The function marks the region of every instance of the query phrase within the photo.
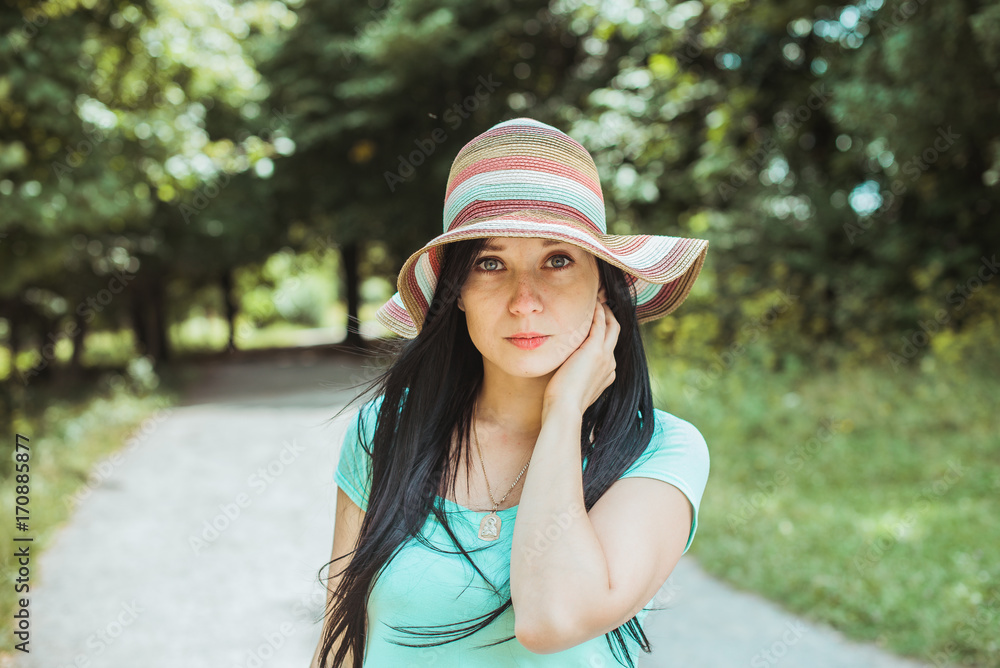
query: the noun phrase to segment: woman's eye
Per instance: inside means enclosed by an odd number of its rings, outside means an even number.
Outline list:
[[[572,263],[572,259],[565,255],[557,255],[552,258],[553,262],[557,262],[561,260],[567,261],[563,264],[558,264],[553,268],[560,269],[566,268]]]
[[[477,261],[476,268],[480,271],[486,273],[494,273],[502,267],[502,263],[496,258],[485,258]],[[551,268],[558,270],[568,268],[574,262],[572,258],[566,255],[561,254],[550,257],[548,261],[553,263]],[[489,263],[495,263],[496,266],[488,264]]]

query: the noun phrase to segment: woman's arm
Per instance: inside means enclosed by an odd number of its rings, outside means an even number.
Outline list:
[[[686,545],[692,521],[690,502],[680,489],[665,481],[639,477],[616,481],[587,513],[584,504],[580,442],[582,415],[578,407],[554,406],[543,408],[543,424],[526,474],[512,539],[510,584],[515,618],[515,635],[521,644],[534,653],[545,654],[559,652],[609,632],[627,622],[649,602],[672,572]]]
[[[343,490],[338,488],[333,546],[331,560],[350,553],[356,546],[365,513],[353,502]],[[330,578],[327,582],[327,609],[330,609],[334,592],[339,584],[341,578],[332,574],[341,572],[345,567],[349,558],[344,558],[331,564],[328,573]],[[322,639],[327,627],[326,618],[324,618],[323,631],[313,657],[310,668],[319,668]],[[331,661],[339,649],[340,644],[335,642],[328,656]],[[353,659],[352,653],[349,649],[345,663],[340,665],[351,666]]]

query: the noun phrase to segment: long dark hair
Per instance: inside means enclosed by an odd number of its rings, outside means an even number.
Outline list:
[[[447,625],[455,630],[427,631],[438,626],[396,629],[417,636],[446,638],[422,644],[396,643],[407,647],[429,647],[459,640],[482,630],[512,606],[508,582],[499,588],[481,572],[450,528],[436,497],[445,494],[443,482],[456,480],[448,448],[457,429],[459,447],[468,454],[474,402],[483,383],[482,357],[469,336],[464,312],[455,305],[460,290],[487,238],[457,241],[444,246],[441,274],[423,326],[417,338],[385,342],[392,357],[387,370],[373,380],[359,397],[371,392],[383,396],[371,444],[362,442],[362,448],[372,456],[372,477],[368,503],[356,548],[339,559],[350,557],[326,611],[327,620],[321,642],[320,668],[328,668],[327,657],[337,639],[344,636],[332,664],[339,667],[351,649],[354,668],[362,668],[366,638],[366,613],[368,596],[376,578],[398,547],[413,537],[432,548],[419,534],[429,514],[433,512],[462,555],[501,598],[507,592],[506,602],[482,616]],[[616,360],[615,380],[584,413],[581,432],[581,460],[588,457],[582,480],[587,511],[646,449],[653,433],[653,404],[647,364],[635,308],[635,293],[627,273],[597,257],[600,281],[606,288],[607,302],[622,328],[614,352]],[[652,650],[636,616],[605,636],[613,655],[624,666],[634,668],[624,635],[631,637],[647,654]],[[485,646],[516,639],[511,636]]]

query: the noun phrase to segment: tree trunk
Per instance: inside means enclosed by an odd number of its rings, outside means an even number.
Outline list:
[[[41,359],[36,363],[35,370],[37,370],[36,379],[48,381],[54,376],[54,368],[57,362],[55,355],[55,344],[47,335],[49,332],[54,331],[54,324],[46,317],[39,315],[35,316],[36,327],[35,331],[37,335],[37,351]],[[51,345],[52,355],[46,355],[46,347],[47,343]]]
[[[363,347],[363,341],[360,335],[359,305],[360,299],[359,256],[360,245],[356,240],[341,246],[342,257],[345,273],[345,277],[347,308],[347,335],[344,342],[345,345],[359,348]]]
[[[228,350],[231,353],[236,350],[235,341],[235,318],[237,314],[237,306],[234,300],[233,293],[233,268],[228,268],[222,272],[221,279],[221,286],[223,295],[225,314],[229,329]]]
[[[87,331],[87,323],[81,314],[75,312],[74,319],[77,330],[76,336],[73,340],[73,350],[70,362],[70,367],[74,372],[78,372],[82,370],[82,354],[84,347],[84,342]]]
[[[168,342],[164,290],[162,280],[158,278],[147,282],[135,285],[133,291],[132,309],[130,314],[140,353],[152,357],[155,364],[168,361],[170,357]]]
[[[144,318],[144,305],[147,299],[145,285],[144,283],[138,282],[132,287],[129,313],[135,338],[136,348],[140,354],[146,354],[149,350],[149,343]]]
[[[9,345],[11,357],[11,370],[13,371],[15,361],[19,350],[21,346],[21,336],[20,313],[15,309],[11,309],[9,319]]]
[[[153,281],[151,293],[151,302],[149,311],[150,317],[150,329],[151,337],[156,343],[156,349],[153,355],[155,362],[166,362],[170,360],[170,356],[166,312],[166,302],[165,298],[163,280]]]

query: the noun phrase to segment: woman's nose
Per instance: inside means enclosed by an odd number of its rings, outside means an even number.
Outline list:
[[[533,312],[541,310],[541,300],[537,285],[535,280],[531,274],[522,274],[513,281],[513,292],[511,296],[509,307],[512,313],[518,313]]]

